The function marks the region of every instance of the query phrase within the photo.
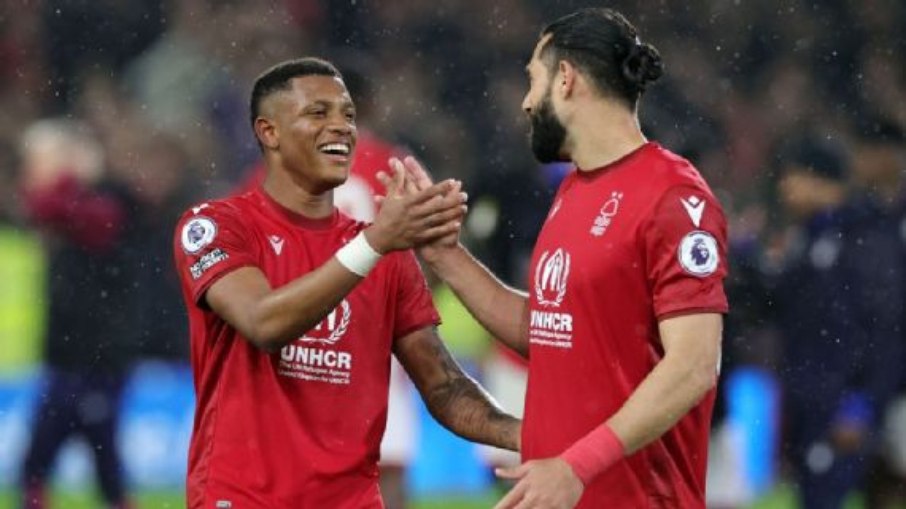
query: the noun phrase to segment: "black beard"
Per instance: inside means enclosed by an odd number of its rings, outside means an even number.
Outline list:
[[[566,129],[554,113],[549,92],[542,100],[537,110],[530,116],[531,126],[531,147],[535,157],[539,162],[544,163],[560,162],[566,160],[561,154],[566,135]]]

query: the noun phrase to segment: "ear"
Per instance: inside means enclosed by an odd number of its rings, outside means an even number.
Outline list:
[[[562,92],[561,93],[564,98],[568,98],[573,94],[576,83],[577,75],[577,69],[573,64],[565,60],[560,60],[558,66],[558,70],[555,76],[555,87]]]
[[[269,149],[276,150],[279,146],[277,127],[273,121],[267,117],[259,116],[255,121],[254,126],[254,130],[257,138],[263,146]]]

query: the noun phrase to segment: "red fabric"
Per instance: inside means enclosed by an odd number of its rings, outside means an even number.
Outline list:
[[[109,250],[114,246],[122,230],[125,219],[125,212],[122,205],[117,199],[86,187],[72,176],[65,176],[50,185],[41,188],[25,190],[24,194],[26,207],[31,220],[41,227],[65,236],[77,244],[91,251],[102,252]]]
[[[606,470],[624,456],[624,447],[620,440],[610,427],[606,423],[600,425],[568,448],[561,456],[572,468],[584,485],[590,484],[598,475]]]
[[[187,482],[189,508],[215,507],[218,501],[229,501],[235,508],[382,508],[377,481],[377,463],[386,417],[392,341],[418,328],[434,325],[440,321],[412,253],[386,254],[372,271],[322,323],[279,352],[270,355],[256,348],[203,304],[204,292],[221,277],[242,266],[260,267],[274,288],[282,286],[323,264],[366,225],[338,213],[324,220],[310,220],[286,210],[258,189],[235,197],[196,206],[182,217],[175,232],[174,253],[190,318],[191,356],[197,399]]]
[[[591,172],[573,172],[563,180],[535,247],[529,271],[529,376],[523,432],[524,460],[557,456],[614,414],[664,355],[657,324],[660,317],[679,312],[727,312],[727,302],[721,285],[726,273],[726,229],[723,211],[698,173],[689,163],[651,142],[617,162]],[[588,484],[578,507],[652,507],[703,508],[709,427],[714,398],[713,390],[668,432],[648,446],[612,466]],[[705,243],[705,251],[692,258],[693,241]],[[687,211],[680,198],[693,205],[693,214]]]

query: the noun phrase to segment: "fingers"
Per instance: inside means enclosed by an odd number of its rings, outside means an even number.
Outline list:
[[[520,502],[516,505],[514,509],[529,509],[543,507],[543,506],[536,505],[536,501],[528,497],[524,496]]]
[[[388,173],[383,171],[379,171],[376,175],[377,180],[384,186],[385,190],[389,190],[392,184],[392,177]]]
[[[414,218],[422,218],[452,208],[458,209],[465,205],[468,198],[467,193],[458,191],[459,188],[457,184],[450,192],[443,196],[437,195],[425,202],[418,204],[410,204],[409,207],[410,212]]]
[[[499,478],[515,480],[516,479],[520,479],[527,474],[530,469],[531,462],[528,462],[512,467],[501,467],[495,469],[495,473]]]
[[[421,164],[412,156],[409,156],[404,159],[403,163],[414,185],[415,185],[419,191],[429,187],[434,184],[427,172]]]
[[[427,243],[437,239],[449,236],[458,233],[461,228],[461,224],[458,220],[452,222],[448,222],[441,225],[425,229],[416,236],[416,243],[419,244]]]
[[[465,201],[468,197],[463,193],[449,195],[443,198],[437,197],[430,201],[421,205],[413,206],[408,209],[411,217],[417,220],[434,216],[452,210],[456,211],[458,215],[462,215],[465,211]]]
[[[392,175],[388,177],[385,172],[379,172],[377,176],[380,181],[385,187],[387,191],[387,196],[399,196],[403,195],[403,191],[406,184],[406,170],[400,165],[394,168],[391,164]]]
[[[407,194],[415,194],[422,189],[418,187],[413,176],[409,174],[407,168],[402,161],[395,157],[393,157],[388,161],[391,168],[395,171],[403,171],[406,175],[406,181],[405,190]]]
[[[453,207],[428,215],[421,220],[421,224],[427,227],[432,227],[461,219],[466,214],[466,206],[457,207]]]
[[[519,482],[494,506],[494,509],[511,509],[516,507],[522,500],[525,494],[527,488],[526,484]],[[505,469],[497,469],[499,477],[499,471]]]
[[[434,244],[438,246],[450,247],[454,247],[458,244],[459,238],[458,232],[453,234],[445,236],[435,241]]]
[[[436,197],[444,197],[450,195],[451,193],[455,195],[461,188],[461,183],[452,179],[448,179],[406,197],[409,206],[415,206],[429,201]]]
[[[389,190],[393,188],[398,172],[402,172],[404,176],[403,184],[399,189],[401,193],[411,197],[410,205],[421,203],[439,195],[445,195],[451,192],[459,192],[461,188],[461,181],[450,179],[434,184],[424,167],[412,156],[408,156],[403,160],[393,157],[388,160],[388,164],[391,170],[392,178],[384,172],[378,172],[377,179]]]

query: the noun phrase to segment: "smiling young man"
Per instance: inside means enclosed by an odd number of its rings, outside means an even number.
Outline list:
[[[189,508],[382,508],[377,480],[379,445],[385,426],[391,353],[401,361],[436,419],[465,438],[517,450],[521,422],[503,413],[452,359],[433,330],[439,320],[411,247],[457,233],[466,200],[457,182],[446,181],[417,193],[403,193],[407,176],[398,171],[373,225],[353,221],[334,208],[332,190],[347,179],[356,139],[355,108],[338,71],[326,61],[307,58],[278,64],[256,80],[251,99],[251,121],[265,157],[268,173],[261,186],[235,197],[200,204],[187,211],[177,226],[173,248],[190,318],[191,354],[197,400],[187,482]]]
[[[500,502],[497,508],[703,508],[709,426],[719,363],[722,316],[728,308],[722,284],[726,271],[726,225],[722,210],[704,180],[690,163],[643,137],[637,117],[638,101],[647,84],[662,75],[662,63],[656,49],[640,41],[634,27],[620,14],[608,9],[583,9],[556,21],[544,29],[527,68],[532,84],[522,104],[532,123],[532,150],[541,162],[570,160],[577,168],[563,180],[534,247],[527,294],[504,286],[461,247],[433,246],[422,250],[423,257],[494,336],[530,359],[522,442],[523,465],[499,472],[517,483]],[[406,160],[409,172],[418,176],[416,190],[431,184],[415,160]]]

